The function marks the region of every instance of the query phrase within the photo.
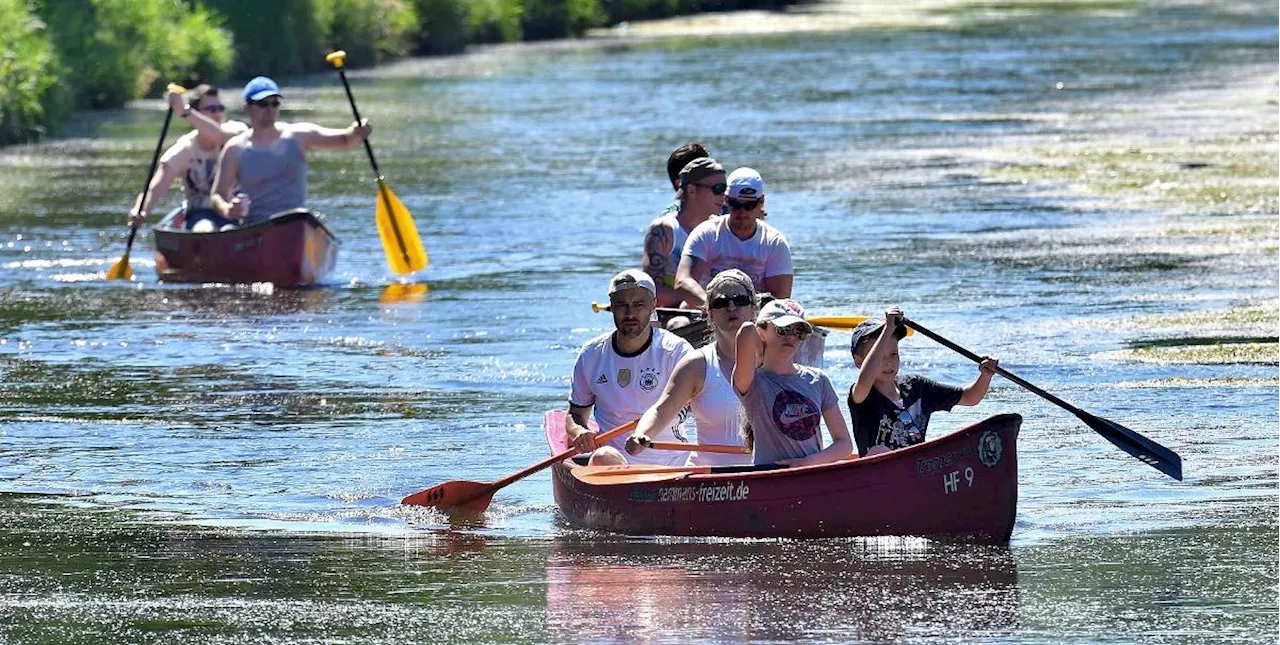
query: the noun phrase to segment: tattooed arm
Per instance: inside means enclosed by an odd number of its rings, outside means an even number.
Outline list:
[[[670,266],[670,255],[673,249],[674,239],[674,232],[669,222],[656,218],[646,230],[644,242],[643,270],[652,277],[657,288],[656,305],[660,307],[678,307],[683,299],[682,294],[667,284],[666,277],[674,274],[676,267]]]

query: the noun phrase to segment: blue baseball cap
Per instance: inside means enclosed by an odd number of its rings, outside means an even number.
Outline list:
[[[280,92],[279,87],[275,81],[268,77],[262,76],[258,76],[249,81],[244,88],[243,96],[246,101],[256,101],[264,99],[271,96],[279,96]]]

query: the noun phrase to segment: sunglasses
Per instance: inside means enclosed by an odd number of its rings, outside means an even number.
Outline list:
[[[226,110],[225,106],[218,104],[207,106],[198,108],[198,110],[205,112],[216,113],[220,113]]]
[[[731,198],[726,200],[726,204],[730,209],[739,210],[752,210],[759,204],[759,200],[743,201]]]
[[[261,107],[277,108],[281,106],[281,100],[277,98],[267,98],[269,99],[255,100],[248,101],[250,105]]]
[[[775,332],[781,337],[795,337],[801,340],[805,339],[811,334],[811,329],[805,325],[801,324],[796,324],[785,327],[779,327],[775,325]]]
[[[750,295],[744,294],[731,296],[721,295],[711,298],[708,304],[710,309],[719,309],[726,308],[731,304],[736,307],[746,307],[753,304],[753,300]]]
[[[716,196],[723,195],[727,189],[727,183],[703,184],[694,182],[692,185],[708,189]]]

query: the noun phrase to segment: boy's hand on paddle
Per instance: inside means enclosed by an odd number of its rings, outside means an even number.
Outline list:
[[[147,215],[146,211],[141,211],[135,208],[130,211],[128,218],[128,224],[132,227],[137,227],[142,225]]]
[[[900,326],[904,317],[903,311],[897,306],[894,306],[885,311],[885,329],[884,333],[890,334]]]
[[[979,370],[982,375],[991,376],[995,375],[999,366],[999,362],[998,358],[988,356],[984,356],[979,364]]]
[[[626,452],[631,455],[638,455],[646,449],[652,443],[648,436],[641,433],[637,433],[629,436],[625,446]]]

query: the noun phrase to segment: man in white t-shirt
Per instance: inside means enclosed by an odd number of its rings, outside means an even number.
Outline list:
[[[130,216],[130,225],[140,225],[152,208],[163,199],[175,177],[182,179],[184,194],[185,228],[199,232],[216,230],[229,222],[217,216],[212,209],[210,198],[218,156],[226,143],[234,136],[248,130],[248,126],[238,121],[227,121],[225,107],[219,97],[218,88],[203,84],[187,92],[185,106],[183,95],[173,92],[166,94],[172,110],[195,128],[178,139],[162,156],[158,167],[150,183],[145,203],[140,203],[140,195]]]
[[[624,464],[628,462],[623,452],[627,437],[623,434],[606,444],[596,443],[598,433],[589,429],[588,419],[594,409],[595,422],[603,432],[637,419],[659,399],[677,363],[692,347],[678,336],[665,330],[652,327],[650,322],[655,306],[656,289],[653,280],[644,271],[629,269],[614,276],[610,282],[609,295],[615,330],[592,339],[584,345],[575,363],[565,430],[571,444],[583,453],[593,451],[590,463],[594,465]],[[630,459],[630,463],[682,465],[687,456],[684,452],[650,450]],[[653,439],[660,441],[684,441],[674,430],[683,422],[681,417]]]
[[[701,306],[705,303],[705,286],[712,276],[729,269],[738,269],[750,276],[757,291],[770,293],[777,298],[787,298],[791,296],[794,273],[788,242],[783,234],[762,220],[766,216],[764,182],[757,171],[743,167],[728,175],[727,204],[730,210],[727,217],[713,218],[701,224],[690,233],[685,245],[676,276],[676,286],[689,296],[689,304]]]

